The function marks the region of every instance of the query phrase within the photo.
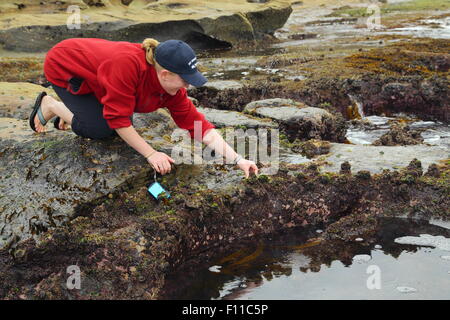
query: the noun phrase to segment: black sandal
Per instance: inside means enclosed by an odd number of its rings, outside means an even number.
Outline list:
[[[53,121],[54,127],[58,130],[62,130],[64,129],[60,129],[59,126],[60,117],[58,116],[57,115]]]
[[[48,123],[47,122],[43,116],[41,108],[41,104],[43,97],[47,95],[46,92],[41,92],[36,99],[34,106],[29,118],[29,124],[32,130],[36,132],[37,132],[35,126],[34,121],[36,114],[37,114],[40,121],[43,126],[44,126]]]

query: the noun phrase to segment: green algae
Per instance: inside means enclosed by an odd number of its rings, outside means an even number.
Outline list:
[[[443,160],[437,167],[439,171],[439,176],[437,177],[430,175],[426,174],[420,177],[419,177],[417,181],[420,182],[424,183],[430,186],[434,186],[441,189],[446,190],[449,195],[450,193],[450,160]]]
[[[355,175],[356,178],[362,180],[370,180],[371,178],[371,173],[369,171],[365,170],[360,170],[362,171],[358,171]]]
[[[385,172],[362,184],[356,183],[363,173],[347,176],[331,173],[314,174],[313,168],[299,165],[297,178],[286,176],[283,168],[277,176],[260,177],[266,183],[248,184],[242,191],[228,197],[208,192],[198,192],[195,197],[200,205],[186,212],[184,201],[157,206],[139,215],[123,212],[123,204],[136,207],[149,202],[145,187],[140,188],[137,192],[116,197],[96,209],[93,217],[79,217],[71,222],[71,228],[59,231],[65,236],[56,236],[43,247],[51,246],[56,240],[59,247],[66,242],[78,244],[81,257],[91,256],[90,264],[99,264],[107,268],[114,265],[125,271],[110,275],[103,268],[101,273],[90,273],[100,283],[106,279],[116,279],[114,286],[128,285],[139,287],[139,283],[147,281],[148,297],[158,297],[158,291],[162,284],[159,279],[173,267],[183,262],[183,256],[192,256],[204,252],[227,239],[241,238],[269,230],[279,230],[286,227],[280,220],[313,223],[320,223],[321,215],[331,211],[333,215],[352,212],[352,203],[363,205],[360,210],[367,210],[368,214],[362,215],[356,212],[346,220],[330,229],[328,235],[335,237],[351,238],[363,226],[371,225],[381,200],[385,214],[420,212],[426,213],[444,206],[443,190],[436,185],[436,178],[422,177],[412,184],[406,184],[400,189],[397,183],[405,176],[398,172]],[[237,252],[223,261],[231,268],[239,268],[257,259],[262,249],[258,247],[253,252]],[[430,199],[425,197],[410,208],[409,194],[416,189],[423,193],[424,186],[433,191]],[[192,198],[187,189],[174,186],[174,193],[181,195],[180,200]],[[442,176],[438,179],[448,184],[448,168],[440,167]],[[284,211],[267,206],[267,200],[275,201]],[[406,172],[413,171],[419,167],[418,161],[412,161]],[[102,292],[99,297],[106,298],[105,293],[99,290],[92,290],[88,292]],[[229,204],[230,199],[237,204],[233,210]],[[396,205],[400,202],[405,202],[405,208]],[[256,176],[247,181],[259,181]],[[11,289],[10,294],[17,295],[23,291],[15,293]],[[433,206],[427,209],[427,200]],[[85,273],[95,270],[89,267]],[[93,253],[82,253],[87,249]],[[93,298],[86,292],[85,297]],[[347,197],[354,200],[342,200]],[[264,227],[258,225],[264,221]],[[55,250],[48,247],[48,252]],[[399,198],[399,194],[407,198]],[[428,181],[422,185],[418,183]],[[270,194],[264,190],[271,190]]]
[[[111,242],[117,239],[118,238],[112,235],[95,233],[90,233],[92,234],[85,234],[79,239],[79,243],[83,244],[86,243],[92,243],[96,245],[100,245],[106,243]]]
[[[384,4],[379,5],[380,10],[380,14],[384,14],[400,12],[427,11],[434,10],[446,10],[450,9],[450,0],[414,0],[402,3]],[[344,6],[337,9],[332,13],[328,16],[343,17],[367,17],[371,16],[375,13],[366,7],[356,7]]]
[[[58,148],[64,145],[64,141],[63,141],[52,139],[53,140],[49,140],[37,141],[33,142],[33,143],[32,147],[36,149],[44,149],[44,152],[49,152],[53,151]]]
[[[331,183],[334,180],[339,176],[338,174],[331,172],[324,172],[319,175],[318,178],[320,182],[320,183],[325,184]]]
[[[378,41],[398,40],[395,42],[372,48],[357,50],[348,46],[336,46],[333,50],[333,56],[329,52],[323,54],[324,58],[314,61],[291,65],[286,68],[298,74],[305,74],[307,78],[301,81],[292,81],[282,80],[281,84],[284,91],[304,91],[309,92],[316,82],[324,82],[324,78],[330,83],[332,78],[346,81],[360,79],[369,74],[378,75],[384,77],[411,75],[418,75],[428,78],[435,76],[448,77],[448,71],[444,65],[440,66],[435,61],[444,60],[450,50],[448,41],[444,39],[417,39],[405,36],[381,35],[376,35],[368,37],[356,37],[349,41],[356,46],[367,40]],[[322,101],[318,101],[317,106],[330,110],[329,103],[334,107],[336,97],[321,93]],[[319,54],[315,51],[309,54]],[[294,52],[290,56],[295,57]],[[296,54],[301,56],[302,52]],[[324,102],[324,106],[319,105]]]
[[[0,74],[0,82],[37,82],[43,75],[43,64],[44,62],[42,58],[12,58],[7,57],[3,58],[0,58],[0,68],[2,71]]]

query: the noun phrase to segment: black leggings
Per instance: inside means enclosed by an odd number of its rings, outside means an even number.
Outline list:
[[[93,94],[75,95],[70,92],[65,88],[57,86],[52,83],[52,87],[61,100],[74,115],[72,121],[71,127],[73,132],[79,136],[94,139],[102,139],[110,137],[117,136],[117,132],[109,127],[106,121],[103,117],[103,106]],[[80,84],[79,79],[73,78],[70,83],[74,89],[75,93],[78,89]]]

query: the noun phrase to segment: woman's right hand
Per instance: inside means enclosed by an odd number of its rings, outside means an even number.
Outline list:
[[[166,154],[162,152],[157,152],[146,158],[148,159],[147,160],[157,172],[163,175],[170,172],[171,170],[171,163],[172,163],[176,162],[170,157]]]

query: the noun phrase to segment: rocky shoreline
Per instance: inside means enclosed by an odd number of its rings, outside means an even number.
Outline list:
[[[284,25],[292,11],[289,1],[271,1],[267,3],[255,4],[238,1],[231,1],[225,6],[219,1],[209,1],[207,6],[204,2],[186,1],[165,1],[139,5],[137,1],[131,1],[128,5],[113,3],[109,1],[80,1],[62,2],[51,10],[43,0],[44,5],[28,4],[24,3],[22,8],[14,9],[14,5],[8,6],[0,22],[0,43],[6,51],[40,52],[49,50],[55,44],[65,39],[74,37],[101,38],[116,41],[142,42],[146,37],[152,37],[160,41],[171,39],[178,39],[188,42],[194,49],[225,49],[243,42],[255,41],[271,35]],[[28,17],[41,23],[31,25],[24,19]],[[77,6],[72,11],[64,12],[70,6]],[[67,27],[71,22],[75,27]],[[70,18],[73,14],[78,18]]]
[[[28,129],[27,118],[37,93],[43,90],[55,97],[42,74],[43,54],[0,57],[1,68],[7,70],[0,78],[0,280],[0,299],[161,299],[166,276],[184,264],[192,264],[226,249],[240,239],[250,239],[301,226],[319,227],[325,231],[318,239],[324,243],[335,239],[348,242],[374,231],[377,217],[404,217],[427,220],[434,218],[448,221],[450,214],[450,153],[443,135],[443,145],[429,144],[420,134],[426,129],[414,130],[404,125],[435,120],[445,127],[450,123],[449,40],[372,34],[356,37],[343,45],[337,39],[333,47],[320,37],[309,34],[309,28],[322,28],[323,23],[358,23],[358,17],[328,18],[316,21],[311,18],[300,27],[291,21],[283,29],[287,41],[317,41],[317,46],[306,53],[299,47],[277,49],[269,46],[282,41],[273,37],[291,13],[293,4],[283,1],[270,1],[265,4],[240,4],[245,14],[229,11],[235,1],[219,11],[220,1],[213,1],[206,11],[183,17],[191,8],[184,5],[186,1],[157,1],[147,4],[150,11],[173,13],[175,18],[169,22],[159,21],[145,23],[132,13],[138,3],[99,1],[71,1],[98,23],[85,26],[83,36],[102,36],[131,41],[125,32],[131,32],[138,42],[150,30],[173,28],[176,36],[190,41],[197,48],[239,48],[236,56],[231,52],[202,52],[205,72],[220,79],[222,69],[229,68],[231,76],[218,86],[211,85],[189,91],[201,111],[223,134],[228,129],[240,130],[279,129],[277,174],[267,174],[268,164],[258,163],[263,174],[246,180],[234,166],[215,163],[192,165],[177,163],[174,172],[158,179],[173,195],[169,201],[154,202],[146,190],[153,179],[153,172],[143,159],[118,138],[102,141],[93,141],[52,129],[40,136]],[[15,26],[0,19],[0,41],[19,53],[45,50],[56,40],[73,36],[70,32],[59,35],[67,14],[57,15],[58,7],[51,8],[56,19],[47,29],[44,24],[28,24],[20,19],[41,9],[24,0],[25,8],[0,6],[3,13],[22,11]],[[134,126],[154,148],[170,154],[177,145],[191,152],[190,146],[181,146],[172,134],[176,126],[165,109],[134,117]],[[352,144],[348,135],[349,127],[370,131],[378,127],[371,116],[387,119],[384,133],[368,145]],[[81,290],[67,289],[67,266],[80,266],[82,283]],[[305,1],[305,12],[327,12],[313,1]],[[130,20],[108,17],[105,12],[131,15]],[[303,4],[297,4],[293,15],[301,16]],[[386,19],[386,25],[399,23],[395,17]],[[244,57],[245,50],[253,50],[255,56]],[[350,14],[342,8],[333,13]]]
[[[372,231],[376,226],[371,222],[374,217],[412,217],[428,220],[432,217],[448,219],[450,162],[431,167],[424,175],[419,161],[412,161],[408,167],[400,171],[386,171],[376,176],[364,171],[351,174],[348,163],[342,166],[342,174],[319,173],[315,165],[301,166],[285,168],[275,176],[262,176],[250,179],[239,185],[219,192],[196,186],[192,179],[182,180],[182,175],[164,178],[163,182],[171,191],[174,196],[168,203],[157,205],[149,201],[146,188],[120,193],[89,210],[82,212],[64,227],[50,230],[44,233],[38,243],[33,240],[22,242],[9,254],[4,249],[0,255],[0,277],[2,281],[0,296],[4,299],[158,299],[167,272],[172,271],[184,262],[203,258],[220,250],[225,250],[227,246],[237,240],[275,232],[288,228],[308,225],[325,226],[325,232],[321,238],[324,242],[328,239],[352,240]],[[82,290],[70,290],[66,288],[67,266],[75,264],[81,268]]]

